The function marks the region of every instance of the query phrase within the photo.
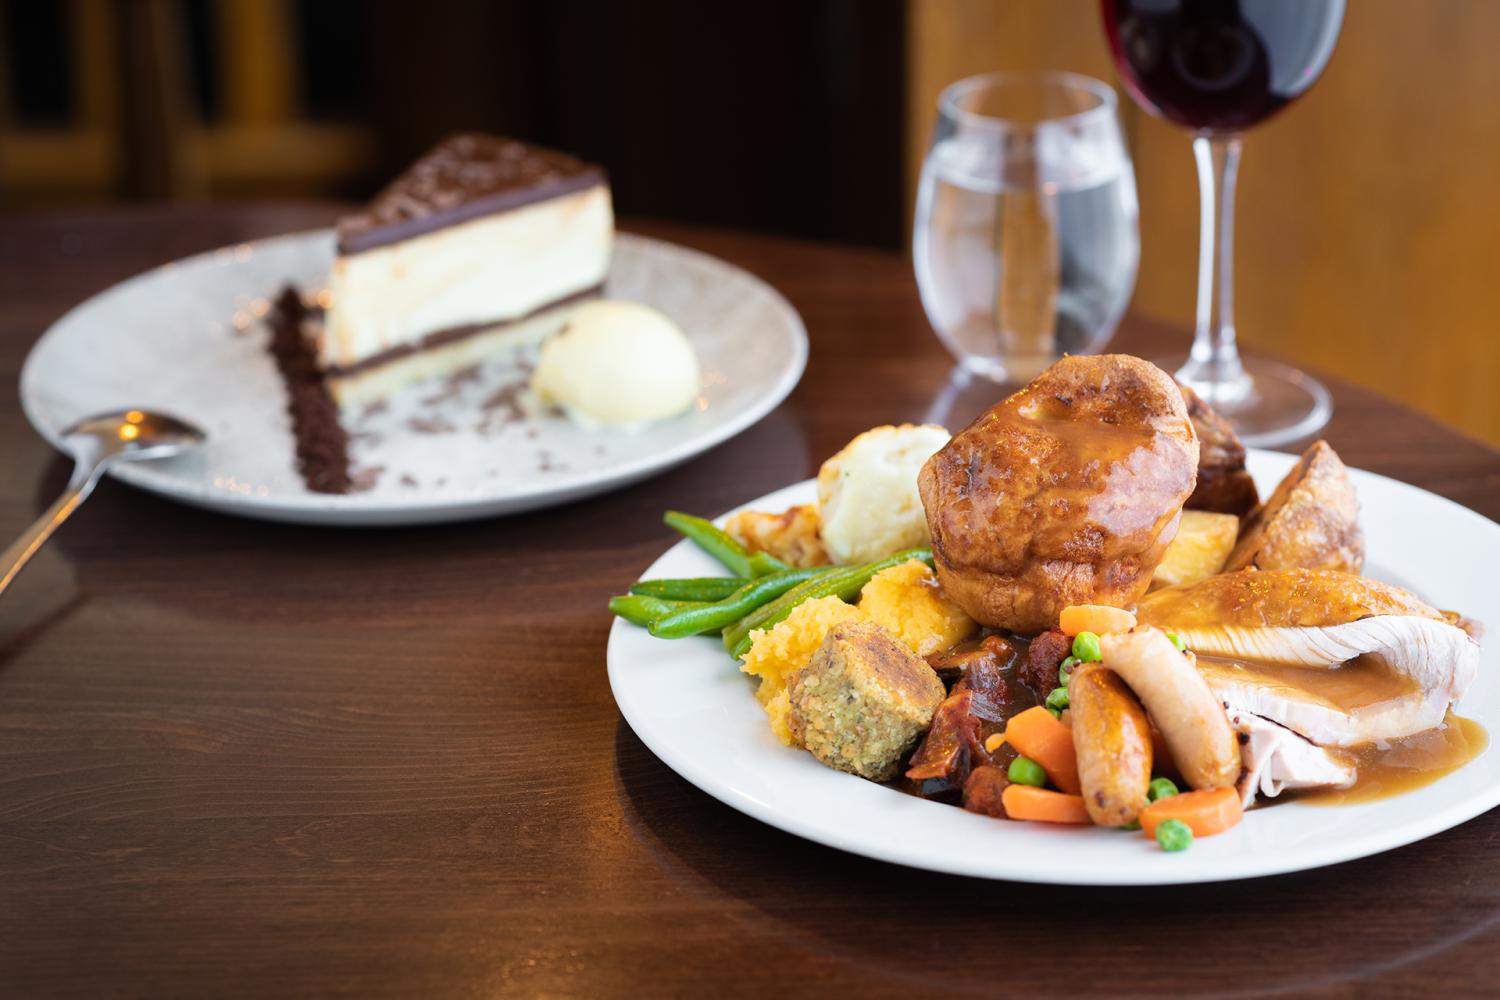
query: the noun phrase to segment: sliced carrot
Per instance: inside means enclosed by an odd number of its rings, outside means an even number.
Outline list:
[[[1008,720],[1004,740],[1019,753],[1037,762],[1043,769],[1052,783],[1064,792],[1077,795],[1081,789],[1077,766],[1076,752],[1071,728],[1053,716],[1045,707],[1036,706],[1020,713]]]
[[[1100,635],[1112,632],[1124,632],[1136,627],[1136,618],[1132,613],[1119,608],[1100,605],[1074,605],[1062,609],[1059,618],[1059,630],[1072,637],[1085,630]]]
[[[1180,820],[1190,828],[1195,837],[1206,837],[1228,830],[1237,824],[1243,817],[1240,796],[1234,788],[1216,788],[1189,792],[1158,799],[1139,814],[1142,828],[1147,837],[1154,837],[1158,824],[1170,819]]]
[[[1089,824],[1090,820],[1081,795],[1064,793],[1020,784],[1007,785],[1002,794],[1002,801],[1006,814],[1010,819],[1072,824]]]

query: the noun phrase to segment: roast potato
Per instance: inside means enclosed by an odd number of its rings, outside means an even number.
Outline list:
[[[1263,570],[1328,569],[1359,574],[1363,565],[1364,543],[1359,520],[1359,503],[1347,470],[1335,451],[1323,440],[1309,447],[1267,500],[1244,524],[1238,541],[1224,566],[1224,573],[1252,567]]]
[[[1184,509],[1177,534],[1166,550],[1154,573],[1152,587],[1173,586],[1197,582],[1219,573],[1237,541],[1239,530],[1239,519],[1231,514]]]

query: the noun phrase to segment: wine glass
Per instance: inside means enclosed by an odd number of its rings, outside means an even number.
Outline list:
[[[1069,73],[1016,74],[994,73],[952,83],[941,95],[937,119],[919,183],[913,239],[914,266],[924,308],[939,337],[959,362],[961,374],[1004,383],[1027,382],[1063,354],[1093,351],[1113,332],[1134,288],[1139,251],[1136,192],[1132,167],[1117,119],[1115,90],[1100,81]]]
[[[1123,82],[1137,103],[1154,115],[1191,129],[1201,193],[1200,242],[1196,328],[1190,356],[1175,374],[1229,420],[1246,444],[1270,446],[1308,436],[1326,424],[1333,410],[1328,392],[1318,381],[1293,368],[1258,359],[1241,359],[1236,346],[1232,284],[1234,191],[1243,131],[1276,113],[1312,86],[1331,57],[1344,16],[1345,0],[1101,0],[1106,33]]]

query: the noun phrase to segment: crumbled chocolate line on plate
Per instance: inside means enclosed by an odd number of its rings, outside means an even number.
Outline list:
[[[331,494],[347,494],[355,484],[350,471],[349,438],[340,421],[339,409],[327,388],[310,341],[304,334],[305,323],[315,317],[294,285],[286,285],[266,319],[271,333],[268,348],[286,386],[298,470],[310,491]]]

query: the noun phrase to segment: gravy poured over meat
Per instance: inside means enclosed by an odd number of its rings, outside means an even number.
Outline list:
[[[1361,656],[1337,667],[1310,667],[1206,655],[1199,655],[1196,660],[1199,670],[1209,681],[1211,686],[1232,679],[1283,690],[1290,696],[1313,699],[1336,710],[1347,712],[1365,711],[1418,693],[1418,685],[1412,678],[1397,672],[1374,657]]]

